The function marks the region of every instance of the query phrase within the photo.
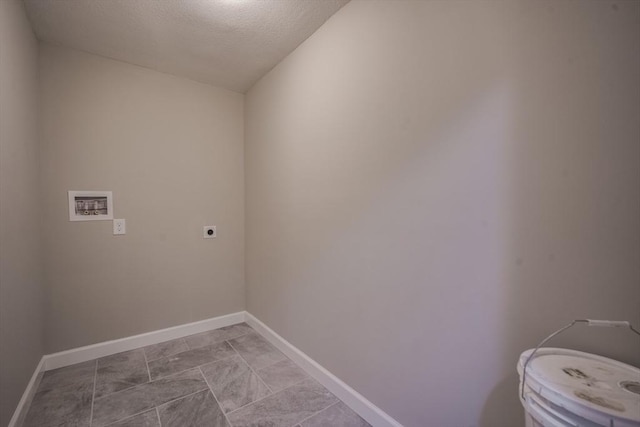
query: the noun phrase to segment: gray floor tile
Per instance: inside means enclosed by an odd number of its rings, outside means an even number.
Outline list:
[[[229,341],[233,347],[253,369],[258,370],[278,362],[287,359],[284,355],[274,347],[265,339],[256,333],[250,333]]]
[[[96,368],[96,360],[89,361],[64,367],[48,371],[45,372],[37,390],[42,391],[64,386],[78,382],[93,382]]]
[[[337,427],[371,427],[369,423],[368,423],[342,402],[339,402],[323,410],[300,424],[301,427],[324,427],[328,426]]]
[[[144,347],[144,350],[148,361],[152,361],[160,358],[169,356],[185,351],[189,349],[186,343],[182,337],[178,339],[172,340]]]
[[[89,381],[82,379],[74,383],[58,387],[38,391],[35,395],[26,417],[23,427],[39,427],[48,426],[52,427],[63,426],[88,426],[90,421],[92,396],[93,390],[93,380]]]
[[[239,408],[264,397],[270,394],[270,390],[242,359],[238,355],[216,362],[202,366],[201,369],[207,381],[225,413]]]
[[[104,426],[170,401],[208,388],[203,376],[197,368],[171,376],[107,395],[94,401],[93,414],[93,427]]]
[[[96,398],[137,385],[149,382],[149,376],[143,349],[138,349],[116,354],[98,359],[95,396]]]
[[[314,380],[308,379],[298,384],[228,414],[229,420],[234,427],[264,426],[277,427],[288,427],[296,424],[337,402],[337,398]]]
[[[238,324],[225,327],[214,330],[188,336],[184,338],[188,346],[192,349],[222,342],[244,335],[254,331],[251,327],[245,323]]]
[[[45,372],[26,416],[24,427],[67,426],[89,427],[93,393],[93,427],[155,427],[166,426],[228,426],[277,427],[302,427],[333,426],[364,427],[369,425],[297,366],[246,324],[240,324],[109,356],[95,360]],[[150,372],[155,381],[149,381]]]
[[[157,414],[156,409],[152,409],[152,410],[142,413],[112,424],[109,424],[108,427],[160,427],[160,422]]]
[[[197,348],[153,361],[148,363],[152,379],[156,379],[208,363],[232,356],[236,354],[226,341],[215,345]]]
[[[260,377],[269,387],[273,392],[278,391],[300,382],[305,379],[310,378],[307,374],[293,362],[290,359],[286,359],[259,370],[256,372]]]
[[[159,407],[158,410],[163,427],[228,427],[229,425],[221,409],[212,394],[208,389],[168,403]]]

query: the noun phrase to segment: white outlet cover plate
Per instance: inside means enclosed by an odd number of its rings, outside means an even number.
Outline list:
[[[216,227],[215,225],[211,225],[209,226],[204,226],[203,229],[203,238],[207,239],[216,238],[217,234]],[[210,230],[214,231],[213,232],[210,236],[209,231]]]
[[[113,235],[122,235],[126,234],[126,223],[125,219],[114,219],[113,222]]]

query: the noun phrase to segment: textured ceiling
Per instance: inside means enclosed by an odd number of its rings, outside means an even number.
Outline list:
[[[309,36],[349,0],[24,0],[29,18],[37,37],[41,40],[212,84],[244,93],[261,77]]]

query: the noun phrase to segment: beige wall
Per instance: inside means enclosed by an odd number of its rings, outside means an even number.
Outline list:
[[[41,252],[38,153],[38,46],[24,12],[22,2],[14,0],[2,0],[0,4],[0,425],[7,425],[22,394],[44,351],[44,296]]]
[[[359,1],[353,0],[247,93],[245,126],[247,307],[249,311],[406,426],[513,426],[522,424],[515,368],[518,354],[573,318],[626,319],[640,325],[640,81],[640,2],[627,2]],[[580,330],[569,333],[554,343],[594,352],[640,364],[640,342],[626,331]]]
[[[47,353],[177,325],[244,309],[244,247],[243,96],[237,93],[68,49],[41,45],[42,133],[43,216],[47,286],[50,294],[47,321]],[[112,221],[68,222],[67,190],[113,190],[115,218],[126,218],[127,235],[112,236]],[[202,226],[217,224],[218,239],[202,239]]]

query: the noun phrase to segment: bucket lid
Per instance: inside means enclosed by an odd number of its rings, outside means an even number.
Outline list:
[[[566,408],[565,402],[569,401],[574,412],[588,419],[589,412],[595,412],[617,418],[640,423],[640,369],[608,358],[578,351],[555,348],[541,348],[536,354],[527,367],[527,376],[526,381],[529,386],[538,385],[531,388],[553,403]],[[527,350],[521,355],[518,369],[522,377],[522,367],[533,350]],[[585,411],[575,411],[576,407],[585,409]]]

